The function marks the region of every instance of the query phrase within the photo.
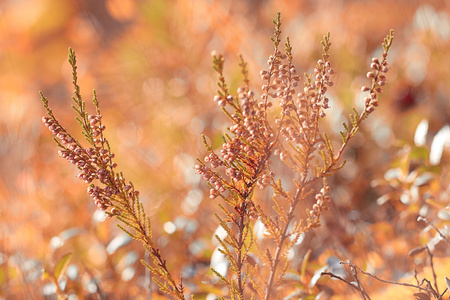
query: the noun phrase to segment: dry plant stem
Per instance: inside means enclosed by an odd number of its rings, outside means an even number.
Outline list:
[[[402,283],[394,281],[385,280],[380,278],[373,274],[366,272],[362,270],[358,267],[350,263],[341,262],[341,264],[346,264],[357,270],[363,274],[373,278],[379,281],[384,283],[397,285],[419,289],[421,291],[429,292],[433,294],[434,295],[436,295],[435,291],[432,289],[431,284],[428,280],[424,279],[423,279],[421,284],[413,285],[415,284]],[[328,272],[322,272],[321,275],[326,275],[340,280],[344,282],[351,287],[357,290],[358,292],[363,293],[361,289],[362,285],[361,286],[358,282],[358,287],[355,286],[355,285],[341,277],[332,273]],[[421,286],[426,281],[429,288],[425,288]],[[366,293],[367,297],[369,296]]]
[[[327,275],[326,276],[337,279],[344,282],[352,288],[359,292],[360,292],[360,289],[350,282],[343,278],[330,272],[323,272],[322,271],[321,276]]]
[[[158,269],[153,268],[143,260],[141,262],[151,270],[162,278],[164,278],[169,284],[169,286],[163,284],[154,278],[153,278],[157,283],[162,291],[170,295],[174,296],[178,299],[185,299],[183,292],[183,288],[184,290],[181,280],[179,286],[172,277],[166,266],[166,262],[161,256],[159,249],[152,246],[152,243],[146,239],[147,240],[142,240],[147,250],[154,259],[154,263],[160,268]]]
[[[418,276],[417,271],[418,270],[414,269],[414,277],[416,281],[417,285],[419,285],[420,284],[417,276]]]
[[[357,283],[357,286],[356,286],[351,282],[350,282],[339,276],[329,272],[323,272],[322,271],[321,276],[325,275],[335,278],[344,282],[354,289],[358,291],[364,299],[368,299],[369,300],[371,299],[367,293],[365,291],[357,276],[357,273],[355,268],[351,267],[351,270],[354,277]]]
[[[439,295],[438,291],[437,293],[437,283],[434,270],[434,267],[431,263],[432,272],[433,272],[436,290],[436,291],[433,289],[431,284],[428,280],[424,279],[423,278],[422,283],[420,283],[417,277],[417,271],[418,270],[414,269],[414,277],[417,283],[417,286],[419,286],[423,284],[425,282],[427,282],[429,288],[428,292],[433,294],[438,300],[442,299],[442,298],[447,291],[449,289],[447,288],[446,287],[442,294]],[[429,255],[431,254],[429,251]]]
[[[427,223],[436,230],[436,231],[446,243],[450,246],[450,241],[445,235],[440,232],[438,228],[425,217],[421,216],[419,216],[417,220],[419,221],[423,221]]]
[[[341,264],[348,265],[353,268],[354,268],[363,274],[373,278],[381,282],[391,284],[399,285],[403,286],[416,288],[422,291],[430,292],[434,294],[433,290],[429,288],[424,288],[419,285],[410,284],[408,283],[404,283],[382,279],[373,274],[364,271],[357,266],[350,262],[341,262]],[[424,281],[428,281],[429,280],[423,279],[421,285]],[[431,284],[428,285],[431,287]]]
[[[364,299],[371,300],[371,299],[368,294],[367,294],[358,277],[358,275],[357,271],[354,266],[351,266],[352,275],[353,275],[358,286],[358,290],[360,291],[361,295]]]
[[[357,276],[357,273],[352,270],[352,273],[357,283],[357,286],[356,286],[352,283],[346,280],[339,276],[332,273],[327,272],[323,272],[322,271],[321,276],[326,275],[330,276],[330,277],[338,279],[344,282],[357,291],[361,294],[363,300],[364,299],[371,300],[370,296],[366,293]]]
[[[245,255],[246,254],[242,255],[242,249],[244,249],[244,231],[246,219],[246,217],[243,211],[245,211],[244,209],[239,215],[239,219],[238,230],[239,232],[238,243],[237,260],[236,258],[237,264],[237,271],[236,276],[237,274],[238,288],[238,298],[240,299],[244,299],[244,284],[245,284],[242,280],[242,270],[244,266],[243,257],[244,259]]]
[[[148,300],[152,300],[152,291],[151,284],[152,280],[151,277],[151,273],[149,269],[147,267],[145,270],[145,281],[144,285],[146,292],[146,299]],[[144,258],[145,261],[148,265],[150,263],[149,258],[149,253],[147,250],[144,255],[145,255]]]
[[[446,288],[443,292],[443,293],[439,295],[438,300],[444,299],[443,298],[443,297],[448,290],[448,288]]]
[[[434,286],[436,294],[439,294],[439,290],[437,284],[437,278],[434,267],[433,260],[433,256],[428,246],[425,246],[430,259],[430,265],[432,272],[434,284]]]
[[[274,259],[273,258],[273,263],[271,266],[271,271],[270,273],[266,291],[265,300],[269,300],[272,292],[276,273],[278,266],[280,262],[280,257],[282,253],[283,247],[285,241],[288,236],[288,227],[290,223],[294,217],[294,212],[297,204],[300,197],[301,190],[297,189],[294,199],[293,203],[290,207],[288,214],[288,222],[286,222],[281,235],[278,241]]]

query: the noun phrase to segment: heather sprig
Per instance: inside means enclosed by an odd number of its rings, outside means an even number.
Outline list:
[[[346,134],[339,152],[335,154],[332,144],[320,127],[320,120],[326,117],[326,111],[330,106],[326,91],[333,85],[332,76],[335,72],[329,59],[330,34],[325,35],[321,43],[323,51],[322,57],[317,61],[313,74],[305,74],[303,90],[297,91],[301,78],[293,62],[292,46],[287,36],[283,54],[279,48],[281,41],[281,22],[279,13],[274,21],[275,29],[272,39],[275,52],[268,58],[268,69],[260,72],[263,82],[260,102],[250,87],[245,61],[240,56],[244,85],[238,88],[236,96],[231,95],[223,76],[224,60],[222,55],[213,52],[214,69],[218,72],[219,90],[214,99],[228,117],[231,123],[220,150],[216,150],[203,138],[208,154],[194,167],[210,187],[210,198],[221,197],[227,205],[219,204],[223,215],[216,215],[220,225],[228,234],[224,240],[216,236],[220,244],[220,250],[229,261],[234,275],[226,277],[213,270],[229,287],[233,299],[243,299],[246,294],[257,295],[266,300],[279,296],[279,290],[289,266],[288,253],[306,231],[320,226],[320,215],[331,206],[330,187],[325,180],[345,164],[341,161],[341,153],[357,131],[361,123],[378,105],[378,97],[386,80],[387,64],[386,57],[393,38],[392,30],[383,43],[384,52],[381,60],[373,58],[370,71],[366,76],[373,81],[370,88],[362,87],[370,95],[365,102],[365,110],[356,117],[351,115],[351,126],[345,125]],[[277,156],[293,173],[294,190],[286,190],[281,178],[277,179],[272,162]],[[262,207],[259,200],[255,195],[255,185],[263,189],[269,186],[273,189],[273,207]],[[273,244],[261,244],[253,239],[252,232],[256,219],[263,224],[268,240]],[[297,207],[311,196],[315,202],[310,208],[306,208],[306,219],[298,217]],[[248,263],[249,255],[256,255],[263,264]],[[244,292],[245,285],[250,281],[253,292]],[[318,188],[316,183],[322,181],[322,186]]]
[[[80,170],[78,177],[88,184],[87,192],[92,197],[97,208],[103,210],[110,217],[116,217],[122,224],[117,225],[133,238],[142,242],[144,246],[153,259],[153,265],[150,265],[143,260],[140,261],[155,274],[160,278],[153,278],[163,292],[179,299],[184,299],[182,283],[177,284],[167,269],[166,262],[162,257],[159,249],[153,246],[152,235],[149,218],[146,214],[142,203],[139,199],[139,191],[136,190],[131,182],[127,182],[122,173],[117,171],[117,164],[113,162],[114,154],[111,150],[108,140],[104,136],[105,125],[102,124],[102,118],[95,90],[93,92],[93,102],[96,112],[95,114],[89,114],[86,110],[86,103],[83,101],[78,83],[76,56],[74,51],[69,47],[69,62],[72,68],[74,95],[72,99],[74,103],[72,107],[77,114],[76,118],[82,130],[83,135],[89,146],[85,147],[59,123],[48,104],[47,98],[40,92],[42,103],[48,115],[42,118],[43,123],[49,128],[59,148],[59,155],[66,159]]]
[[[215,236],[219,244],[218,249],[228,260],[231,273],[225,274],[212,270],[228,287],[228,297],[232,299],[245,299],[249,296],[268,300],[281,297],[287,293],[280,288],[286,283],[285,277],[290,265],[289,253],[305,232],[320,226],[320,215],[331,206],[331,189],[326,179],[343,167],[342,153],[366,117],[373,112],[378,105],[378,98],[386,82],[387,62],[386,58],[393,39],[393,30],[383,42],[384,53],[382,59],[372,58],[371,70],[367,75],[372,85],[361,89],[369,94],[365,99],[365,108],[360,114],[355,110],[351,116],[349,125],[344,124],[341,147],[336,154],[331,142],[321,127],[321,122],[327,115],[326,111],[329,107],[328,88],[333,86],[332,76],[335,72],[329,59],[330,33],[324,36],[322,42],[322,56],[317,62],[312,74],[298,75],[293,60],[293,52],[289,37],[285,40],[284,49],[280,49],[281,39],[281,18],[279,12],[274,20],[275,29],[272,39],[275,51],[269,56],[267,69],[260,72],[262,82],[261,91],[253,90],[250,86],[247,64],[241,55],[239,64],[243,77],[243,83],[234,94],[227,85],[224,74],[224,56],[212,52],[213,65],[218,75],[218,90],[214,100],[229,119],[230,124],[223,136],[223,143],[218,150],[209,144],[206,137],[202,137],[207,153],[195,166],[196,172],[201,175],[210,188],[209,197],[223,199],[218,205],[221,212],[215,214],[219,224],[226,231],[226,237]],[[72,68],[74,93],[72,106],[84,137],[89,146],[85,147],[59,123],[49,106],[47,98],[40,94],[47,116],[43,118],[44,124],[50,129],[59,148],[59,154],[80,169],[79,178],[88,183],[88,194],[93,198],[95,205],[110,217],[116,217],[120,222],[119,227],[135,239],[140,240],[153,259],[153,264],[142,262],[148,269],[158,276],[153,278],[163,293],[178,299],[185,299],[183,283],[174,280],[159,249],[153,245],[150,221],[139,198],[139,193],[117,168],[110,145],[104,134],[105,129],[95,90],[92,99],[96,111],[93,115],[88,113],[77,82],[77,69],[75,52],[69,48],[69,62]],[[270,204],[265,206],[256,187],[263,190],[270,187],[273,192]],[[265,239],[257,238],[254,231],[257,225],[263,226]],[[289,169],[291,178],[281,177],[280,165]],[[299,214],[300,206],[305,212],[304,216]],[[294,184],[287,184],[285,179],[291,179]],[[314,201],[311,206],[305,204],[309,200]]]
[[[221,196],[228,206],[219,205],[225,218],[216,214],[220,224],[227,233],[227,239],[216,238],[220,244],[219,250],[224,254],[230,263],[230,269],[236,274],[235,278],[227,279],[215,270],[212,270],[229,286],[232,299],[244,299],[244,288],[252,268],[249,264],[247,259],[253,243],[253,231],[250,225],[250,219],[255,211],[255,206],[252,200],[255,186],[266,183],[266,177],[270,175],[268,160],[274,147],[274,136],[270,128],[265,126],[265,106],[257,101],[254,92],[249,89],[248,82],[246,64],[242,57],[240,64],[244,78],[244,86],[238,87],[237,96],[229,95],[223,80],[223,56],[213,53],[213,62],[219,78],[219,89],[218,94],[214,99],[233,123],[232,127],[228,128],[230,133],[224,136],[224,142],[220,151],[216,153],[204,138],[205,145],[209,154],[195,166],[196,170],[207,182],[210,187],[210,198]]]
[[[389,35],[384,40],[382,44],[383,50],[382,58],[372,58],[372,62],[370,66],[371,70],[365,76],[372,81],[370,86],[363,86],[361,89],[362,92],[368,92],[369,95],[364,98],[364,109],[360,114],[353,108],[353,114],[350,115],[350,125],[343,123],[345,131],[340,133],[343,141],[341,147],[336,155],[331,157],[332,158],[327,167],[323,169],[323,174],[326,174],[332,170],[341,156],[350,139],[358,132],[361,122],[371,114],[379,104],[378,97],[383,91],[383,87],[386,83],[386,74],[389,70],[388,66],[387,57],[388,53],[393,41],[394,35],[394,30],[391,29]]]

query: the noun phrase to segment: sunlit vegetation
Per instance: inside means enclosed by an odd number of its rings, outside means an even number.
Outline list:
[[[26,0],[1,4],[0,105],[2,109],[0,159],[2,178],[0,182],[0,298],[12,299],[310,299],[449,299],[450,213],[450,115],[448,59],[450,24],[447,6],[438,2],[407,4],[388,1],[267,1],[260,3],[253,1],[86,1]]]

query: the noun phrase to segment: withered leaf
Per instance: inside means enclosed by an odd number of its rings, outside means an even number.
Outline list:
[[[408,255],[412,257],[413,257],[422,252],[427,248],[424,246],[420,246],[422,247],[418,247],[413,249],[409,251]]]
[[[427,294],[420,292],[418,293],[414,293],[414,295],[416,298],[416,300],[431,300],[429,296]]]

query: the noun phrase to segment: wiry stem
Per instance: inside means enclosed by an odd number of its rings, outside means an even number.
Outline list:
[[[294,201],[289,210],[288,215],[288,223],[286,223],[280,236],[277,246],[274,259],[273,258],[273,263],[271,267],[269,278],[266,289],[265,300],[269,300],[271,296],[273,290],[276,273],[279,264],[281,260],[281,256],[283,249],[283,245],[287,237],[288,226],[291,220],[293,219],[294,215],[295,208],[298,202],[298,199],[300,195],[300,189],[298,189],[294,197]]]
[[[239,234],[238,240],[237,265],[238,269],[237,270],[238,290],[239,294],[238,295],[239,299],[244,299],[244,284],[242,280],[242,269],[244,265],[242,253],[242,251],[244,244],[244,239],[245,215],[241,212],[239,216],[239,222],[238,226]]]

